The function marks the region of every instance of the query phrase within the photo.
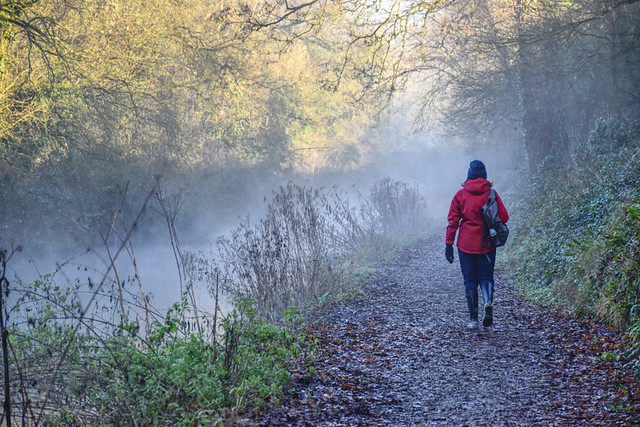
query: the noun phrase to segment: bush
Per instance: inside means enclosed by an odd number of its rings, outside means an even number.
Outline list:
[[[303,354],[313,354],[313,340],[307,342],[299,331],[301,315],[291,305],[303,306],[347,290],[358,270],[352,261],[375,241],[414,233],[421,222],[422,203],[416,189],[386,179],[374,191],[374,199],[355,207],[336,188],[328,192],[290,185],[280,189],[266,208],[265,217],[255,224],[243,223],[218,244],[220,258],[214,260],[202,254],[181,255],[173,220],[178,211],[160,203],[166,215],[182,279],[188,281],[181,302],[174,305],[163,318],[152,306],[137,276],[138,290],[121,280],[115,264],[119,253],[126,251],[135,265],[134,250],[123,213],[106,217],[104,227],[110,232],[102,234],[110,266],[100,283],[75,281],[58,284],[56,273],[44,275],[32,283],[10,283],[6,277],[7,253],[0,251],[0,317],[8,327],[5,342],[11,349],[11,358],[4,359],[14,420],[36,425],[217,425],[230,420],[236,414],[277,402],[289,381],[289,365]],[[211,287],[215,307],[212,315],[197,308],[192,288],[203,283]],[[235,296],[235,306],[224,315],[219,313],[219,278],[227,279],[221,284]]]
[[[342,193],[335,188],[329,191],[302,187],[292,184],[280,188],[266,205],[266,212],[263,218],[253,224],[248,220],[230,232],[230,236],[217,239],[217,254],[203,254],[194,258],[196,264],[213,263],[223,279],[223,288],[235,297],[245,297],[254,299],[259,314],[272,321],[282,317],[284,310],[289,306],[303,307],[349,291],[357,263],[362,263],[366,253],[369,258],[383,250],[424,230],[425,211],[423,202],[417,190],[405,184],[386,179],[374,186],[371,198],[362,200],[359,206],[354,204]]]
[[[113,323],[99,314],[116,313],[120,303],[112,300],[112,306],[99,304],[95,312],[83,313],[80,296],[88,290],[78,283],[69,289],[57,286],[51,274],[22,289],[15,287],[12,292],[21,294],[10,315],[14,325],[9,329],[8,338],[11,343],[12,357],[8,366],[12,408],[16,423],[19,419],[28,424],[65,425],[217,425],[237,413],[275,402],[282,394],[289,380],[288,367],[298,356],[305,342],[290,324],[296,313],[290,313],[282,328],[267,324],[256,315],[249,300],[242,300],[220,323],[222,329],[212,337],[204,332],[188,332],[185,323],[189,312],[186,295],[181,304],[175,304],[163,319],[155,320],[143,334],[137,321],[122,321]]]
[[[636,180],[640,173],[640,126],[602,119],[596,125],[587,142],[576,150],[572,168],[544,164],[533,178],[525,199],[516,209],[512,217],[521,219],[512,228],[514,240],[520,243],[509,248],[508,261],[524,291],[545,301],[571,305],[580,312],[597,316],[614,326],[632,331],[633,345],[636,357],[640,355],[637,349],[640,344],[640,249],[640,191]]]
[[[417,233],[424,232],[425,225],[425,212],[426,208],[425,203],[416,187],[412,187],[406,183],[395,181],[389,178],[385,178],[375,184],[371,191],[370,200],[377,222],[377,228],[388,236],[395,235],[405,236]]]
[[[591,248],[603,243],[601,237],[607,234],[610,223],[638,195],[637,178],[640,173],[640,131],[637,126],[626,126],[622,132],[622,125],[613,125],[608,121],[598,123],[588,142],[577,150],[572,168],[547,162],[543,164],[532,178],[530,186],[524,192],[526,198],[514,208],[514,217],[523,219],[512,225],[513,238],[521,243],[510,247],[508,253],[511,264],[521,278],[535,285],[534,293],[549,288],[553,288],[564,281],[574,283],[578,275],[582,277],[584,268],[577,262],[579,257],[593,252]],[[567,288],[567,292],[557,292],[554,297],[576,302]],[[622,140],[610,141],[614,137]],[[616,147],[610,149],[597,147]]]

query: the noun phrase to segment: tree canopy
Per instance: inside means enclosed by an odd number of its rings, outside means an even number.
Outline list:
[[[550,156],[565,163],[579,139],[583,139],[599,116],[637,113],[640,97],[639,1],[635,0],[498,0],[446,1],[300,0],[236,1],[110,0],[89,3],[76,0],[10,0],[0,5],[0,163],[2,207],[21,202],[23,211],[29,198],[50,201],[44,204],[48,210],[71,199],[99,208],[113,202],[103,199],[88,202],[75,194],[93,194],[131,181],[140,182],[155,174],[207,174],[222,183],[229,170],[250,169],[312,172],[358,168],[366,164],[372,150],[384,150],[384,141],[371,141],[369,130],[406,89],[417,94],[418,122],[469,136],[474,144],[500,130],[520,148],[532,168]]]

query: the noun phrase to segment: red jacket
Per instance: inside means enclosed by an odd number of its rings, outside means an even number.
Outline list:
[[[453,198],[448,216],[448,224],[446,234],[446,244],[453,244],[458,230],[457,248],[466,253],[475,254],[488,253],[495,249],[494,245],[489,241],[482,242],[484,227],[481,212],[482,208],[488,197],[492,184],[483,178],[477,178],[472,180],[468,180]],[[509,218],[508,213],[497,192],[496,197],[498,205],[498,214],[503,223],[507,222]]]

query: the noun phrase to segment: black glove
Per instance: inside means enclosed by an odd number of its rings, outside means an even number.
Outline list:
[[[450,244],[446,244],[445,255],[446,258],[449,263],[453,263],[454,261],[453,246]]]

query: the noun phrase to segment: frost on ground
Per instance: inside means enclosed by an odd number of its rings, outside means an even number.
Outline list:
[[[366,286],[366,297],[335,306],[322,313],[313,328],[320,340],[314,365],[318,374],[309,380],[300,373],[293,384],[290,397],[279,407],[255,417],[253,422],[262,425],[323,426],[385,425],[392,426],[441,425],[628,425],[638,424],[638,388],[630,372],[622,367],[620,362],[603,360],[603,351],[612,352],[622,344],[622,337],[607,328],[589,321],[572,319],[529,303],[520,297],[498,278],[496,283],[494,326],[476,331],[466,330],[467,312],[459,264],[449,265],[444,258],[444,245],[440,238],[417,243],[379,269]]]

